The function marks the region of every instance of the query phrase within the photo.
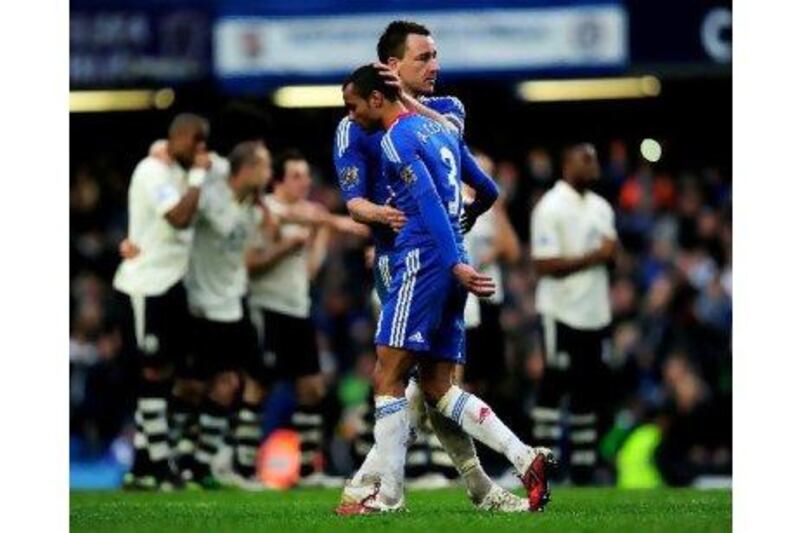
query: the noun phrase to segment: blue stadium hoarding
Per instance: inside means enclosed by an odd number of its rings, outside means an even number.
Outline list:
[[[379,3],[369,0],[306,0],[302,2],[267,0],[72,0],[70,7],[70,72],[72,88],[147,86],[217,81],[227,90],[237,91],[299,81],[336,81],[354,64],[374,57],[374,44],[381,29],[394,17],[413,17],[429,24],[436,33],[447,78],[490,75],[494,78],[575,74],[588,75],[603,72],[647,71],[658,75],[730,72],[732,11],[730,0],[466,0],[421,1],[417,0],[386,0]]]
[[[208,79],[210,75],[210,36],[214,1],[208,0],[72,0],[70,7],[70,84],[73,88],[126,87],[167,83],[174,84],[197,82]]]
[[[291,81],[321,81],[338,80],[355,66],[375,58],[375,45],[382,29],[393,19],[412,19],[426,24],[435,35],[442,60],[449,77],[490,74],[495,76],[546,71],[593,72],[624,71],[628,64],[627,13],[621,2],[585,1],[491,2],[384,2],[379,5],[368,2],[312,2],[313,9],[304,3],[303,10],[281,3],[233,0],[220,3],[214,30],[214,71],[225,87],[232,90],[260,89],[276,83]]]

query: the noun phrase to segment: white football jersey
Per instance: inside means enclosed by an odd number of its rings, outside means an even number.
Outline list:
[[[480,273],[488,275],[493,279],[497,288],[495,293],[486,299],[494,304],[501,305],[504,299],[503,274],[499,262],[495,259],[487,263],[482,263],[481,258],[494,248],[494,244],[496,237],[496,217],[494,211],[490,209],[478,218],[470,232],[465,235],[465,244],[473,265]]]
[[[186,171],[176,163],[168,164],[153,157],[147,157],[138,164],[133,173],[128,192],[128,236],[142,251],[137,257],[123,261],[118,268],[113,281],[114,287],[124,293],[131,295],[156,296],[162,294],[182,278],[187,272],[193,229],[176,229],[165,218],[166,213],[178,204],[187,188]]]
[[[246,245],[260,229],[263,211],[250,200],[237,201],[227,179],[209,179],[203,186],[188,270],[185,282],[190,311],[193,315],[221,322],[239,321],[243,315],[241,301],[247,289],[247,274],[244,256]]]
[[[603,237],[617,239],[613,210],[606,200],[591,191],[580,194],[564,181],[559,181],[545,194],[536,206],[531,217],[531,250],[534,259],[545,259],[559,257],[579,257],[600,247]],[[538,312],[578,329],[599,329],[609,324],[611,319],[608,270],[606,266],[598,265],[560,278],[545,276],[539,280],[536,291],[536,307]]]
[[[250,277],[250,303],[254,306],[294,317],[305,318],[310,317],[310,283],[308,275],[308,247],[304,247],[283,258],[269,270],[258,275]],[[281,237],[307,236],[311,233],[307,226],[291,223],[281,224]],[[279,201],[274,194],[264,196],[264,202],[270,212],[280,215],[286,212],[288,206]],[[252,244],[257,247],[264,247],[268,245],[261,235],[257,235],[257,240]]]

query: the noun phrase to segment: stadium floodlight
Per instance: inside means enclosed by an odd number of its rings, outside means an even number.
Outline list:
[[[158,90],[107,90],[85,91],[70,91],[70,112],[74,113],[91,112],[134,111],[153,109],[167,109],[172,105],[175,99],[175,94],[172,89],[167,88]]]
[[[661,89],[661,83],[655,76],[643,76],[641,77],[603,78],[583,79],[551,80],[528,81],[520,83],[517,88],[517,95],[524,100],[531,102],[546,102],[592,100],[643,98],[659,96]]]
[[[273,95],[273,101],[276,106],[286,108],[310,108],[333,107],[343,107],[343,103],[341,85],[297,85],[293,86],[285,86],[276,90]]]
[[[645,138],[640,145],[640,154],[648,161],[654,163],[660,160],[662,153],[662,147],[657,141],[651,138]]]

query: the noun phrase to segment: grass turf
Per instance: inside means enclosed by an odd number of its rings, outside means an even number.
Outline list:
[[[616,531],[702,531],[706,533],[731,530],[731,491],[701,491],[686,489],[667,489],[647,491],[625,491],[607,488],[554,488],[552,501],[546,512],[534,514],[487,514],[474,510],[462,489],[408,492],[407,498],[408,512],[358,517],[337,517],[332,511],[338,500],[339,490],[308,489],[285,492],[247,493],[236,491],[161,493],[72,492],[70,498],[70,530],[74,532],[93,531],[167,531],[171,532],[252,531],[281,533],[295,531],[349,532],[369,530],[435,533],[460,533],[466,531],[517,531],[535,528],[537,532]]]

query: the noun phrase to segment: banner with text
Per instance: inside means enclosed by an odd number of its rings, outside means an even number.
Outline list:
[[[575,70],[624,69],[629,58],[627,13],[620,5],[580,6],[563,7],[456,11],[406,12],[270,18],[264,17],[221,17],[214,26],[214,72],[223,79],[314,77],[321,78],[339,76],[376,57],[375,47],[380,34],[389,22],[398,19],[414,20],[424,24],[433,32],[443,69],[449,74],[519,72],[568,69]]]

